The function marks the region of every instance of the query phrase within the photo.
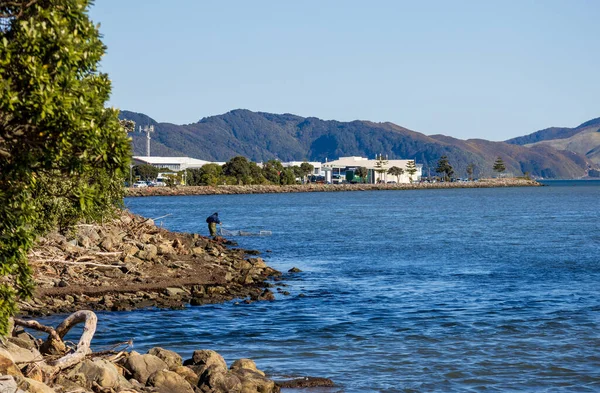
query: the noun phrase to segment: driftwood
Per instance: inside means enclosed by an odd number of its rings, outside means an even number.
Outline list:
[[[15,317],[14,322],[16,326],[21,326],[44,332],[49,334],[48,338],[40,348],[40,352],[43,354],[54,354],[63,353],[66,351],[66,347],[62,339],[55,330],[54,328],[40,324],[39,322],[31,320],[31,321],[22,320]]]
[[[90,345],[96,330],[97,322],[97,317],[94,312],[87,310],[82,310],[74,313],[68,317],[56,328],[56,332],[61,339],[65,336],[72,327],[80,323],[85,322],[83,332],[78,344],[75,352],[69,354],[49,363],[52,366],[56,367],[61,370],[82,361],[91,351]]]
[[[49,263],[61,263],[74,265],[85,266],[91,266],[109,268],[120,268],[123,266],[119,265],[112,265],[96,263],[83,261],[79,262],[62,260],[54,259],[38,259],[34,261],[36,262]]]
[[[72,314],[63,321],[56,329],[42,325],[36,321],[27,321],[20,319],[15,319],[15,325],[21,326],[45,332],[49,334],[49,336],[40,349],[44,353],[57,353],[64,354],[66,349],[63,339],[65,335],[69,332],[71,328],[80,323],[84,323],[83,332],[74,352],[69,353],[57,359],[47,362],[47,365],[39,364],[47,375],[54,375],[62,370],[82,361],[85,357],[91,353],[91,341],[95,333],[97,324],[97,317],[94,312],[87,310],[81,310]]]

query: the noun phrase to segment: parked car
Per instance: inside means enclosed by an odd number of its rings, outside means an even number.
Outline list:
[[[134,188],[144,188],[148,187],[147,183],[144,181],[136,181],[133,185]]]

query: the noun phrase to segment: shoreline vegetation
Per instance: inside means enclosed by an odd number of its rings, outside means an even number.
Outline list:
[[[101,310],[118,311],[155,307],[176,308],[234,301],[238,304],[275,300],[274,290],[286,297],[284,274],[267,266],[258,251],[236,248],[236,243],[220,237],[213,239],[196,234],[172,232],[156,226],[153,220],[122,211],[116,218],[103,224],[80,224],[67,234],[53,232],[39,239],[28,256],[37,288],[32,299],[19,302],[20,315],[14,318],[13,334],[0,342],[0,391],[23,392],[150,392],[173,393],[277,392],[286,387],[333,386],[333,382],[327,378],[305,377],[276,382],[269,378],[249,359],[240,359],[228,367],[223,357],[213,350],[201,349],[194,351],[191,359],[184,360],[177,353],[158,347],[153,348],[145,354],[127,350],[133,346],[132,341],[114,343],[113,350],[92,353],[90,346],[97,324],[102,325],[93,311]],[[56,329],[38,323],[31,317],[72,312]],[[68,348],[62,337],[79,322],[85,324],[80,341],[74,348]],[[49,333],[48,340],[37,339],[23,328]]]
[[[390,184],[324,184],[312,183],[300,185],[230,185],[208,186],[189,186],[130,188],[126,188],[126,196],[131,197],[158,196],[214,195],[241,194],[288,193],[311,192],[332,192],[355,191],[394,190],[444,189],[453,188],[484,188],[507,187],[528,187],[543,186],[538,181],[525,178],[496,178],[492,179],[481,179],[477,181],[461,182],[412,183]]]

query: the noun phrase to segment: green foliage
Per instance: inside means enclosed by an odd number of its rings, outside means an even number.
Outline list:
[[[467,165],[466,172],[468,176],[469,180],[473,180],[473,177],[475,166],[473,163],[471,163]]]
[[[410,160],[412,161],[408,161],[406,165],[406,171],[409,175],[410,182],[414,181],[413,180],[413,177],[417,171],[417,168],[414,160]]]
[[[501,173],[505,171],[506,169],[506,167],[501,157],[497,157],[496,161],[494,162],[493,169],[496,172]]]
[[[262,170],[262,174],[266,180],[272,183],[277,184],[281,184],[281,175],[284,170],[284,168],[281,162],[277,160],[270,160],[264,164]]]
[[[111,89],[107,75],[97,72],[97,65],[105,51],[98,30],[88,17],[89,2],[85,0],[0,2],[3,25],[0,29],[0,143],[0,271],[3,280],[0,286],[0,334],[6,334],[8,318],[16,312],[16,297],[31,296],[33,283],[26,255],[37,235],[55,224],[66,227],[79,219],[97,219],[112,211],[109,207],[121,201],[122,183],[127,173],[130,154],[129,141],[119,122],[117,110],[104,108]]]
[[[307,162],[303,162],[300,166],[299,168],[300,170],[298,174],[298,177],[300,177],[306,180],[306,177],[311,174],[312,174],[314,170],[314,166],[311,164]]]
[[[454,173],[454,171],[448,160],[447,156],[444,155],[439,159],[437,164],[436,171],[438,173],[443,174],[443,179],[447,182]]]
[[[156,179],[160,171],[160,169],[152,165],[148,164],[141,164],[143,165],[138,165],[133,167],[134,172],[135,176],[140,176],[140,179],[145,181],[153,179]]]
[[[403,175],[404,174],[404,170],[405,169],[394,166],[392,166],[392,167],[388,169],[388,174],[393,175],[391,176],[396,176],[396,180],[399,181],[399,177]]]
[[[285,168],[280,174],[280,184],[283,185],[291,185],[296,184],[296,176],[293,169],[291,168]]]
[[[217,164],[212,163],[203,165],[201,168],[195,169],[188,169],[187,182],[188,185],[197,186],[203,185],[210,186],[215,186],[223,182],[220,179],[222,175],[223,170],[221,166]]]
[[[222,169],[225,176],[232,177],[236,179],[238,184],[246,184],[250,178],[251,172],[250,163],[246,157],[238,156],[233,158],[224,165]]]
[[[381,175],[382,174],[387,172],[386,165],[387,167],[388,162],[387,158],[383,158],[385,157],[381,154],[376,157],[375,167],[375,171]]]
[[[365,167],[358,167],[355,172],[355,175],[360,177],[361,178],[361,182],[366,183],[368,175],[368,169]]]

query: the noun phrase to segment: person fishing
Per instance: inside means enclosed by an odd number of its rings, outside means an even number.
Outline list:
[[[209,232],[211,237],[215,238],[217,235],[217,224],[221,224],[221,222],[218,215],[218,212],[215,212],[205,220],[208,224],[208,226]]]

